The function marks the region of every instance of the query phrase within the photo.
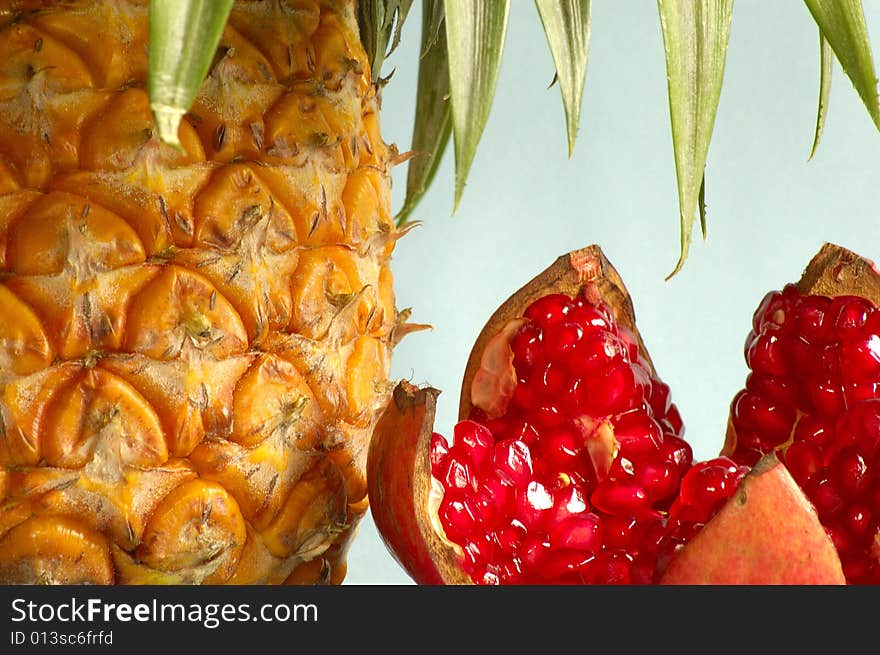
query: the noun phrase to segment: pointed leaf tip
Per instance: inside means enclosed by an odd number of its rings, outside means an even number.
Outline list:
[[[668,95],[680,209],[681,251],[679,261],[667,280],[680,271],[686,259],[693,229],[694,218],[701,204],[705,208],[705,200],[700,201],[700,192],[723,79],[733,6],[733,0],[658,0],[668,79]]]
[[[449,67],[453,138],[455,147],[455,189],[454,212],[459,205],[473,160],[490,112],[499,75],[508,22],[510,0],[445,0],[446,28]]]
[[[397,225],[404,224],[427,190],[435,175],[447,146],[451,132],[451,113],[446,34],[443,25],[443,0],[423,0],[422,31],[422,45],[418,76],[416,106],[411,149],[417,153],[408,164],[405,201],[397,216]]]
[[[559,81],[565,111],[569,156],[572,156],[578,129],[587,64],[590,32],[590,0],[535,0],[555,65],[556,73],[553,82]]]
[[[804,0],[820,31],[822,36],[828,43],[862,100],[875,126],[880,130],[880,98],[878,98],[878,83],[861,0]]]
[[[827,108],[830,94],[832,74],[833,52],[827,41],[822,35],[820,30],[819,38],[820,44],[820,84],[816,123],[813,141],[809,155],[808,161],[812,159],[816,153],[823,132],[827,114]]]

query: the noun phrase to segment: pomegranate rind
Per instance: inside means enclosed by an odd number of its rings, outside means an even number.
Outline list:
[[[402,380],[395,388],[387,406],[375,427],[368,454],[367,475],[371,513],[378,532],[391,554],[418,585],[473,584],[461,568],[459,553],[441,534],[436,514],[437,500],[432,481],[430,465],[430,443],[435,415],[436,401],[439,391],[430,387],[420,388]]]
[[[594,244],[568,253],[559,257],[546,269],[537,275],[504,301],[490,317],[476,339],[467,361],[462,383],[459,407],[459,421],[468,418],[474,405],[475,377],[480,372],[484,352],[498,334],[504,331],[511,322],[521,319],[526,308],[541,297],[556,293],[562,293],[574,297],[582,290],[591,302],[603,302],[610,308],[616,323],[629,329],[636,337],[641,355],[649,365],[651,374],[655,373],[650,357],[635,324],[635,315],[631,299],[621,277],[604,254],[599,246]]]
[[[777,457],[772,453],[759,460],[734,494],[700,532],[680,550],[665,572],[660,584],[671,585],[842,585],[846,583],[839,557],[833,543],[820,523],[814,507]]]

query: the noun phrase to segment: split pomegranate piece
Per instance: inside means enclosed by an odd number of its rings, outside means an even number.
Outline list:
[[[723,452],[739,463],[749,465],[766,453],[775,451],[815,506],[820,519],[837,548],[848,583],[880,583],[880,307],[880,274],[870,261],[838,246],[826,244],[809,264],[799,282],[767,294],[755,312],[752,328],[745,345],[745,359],[751,371],[744,387],[732,401],[726,445]]]
[[[693,536],[672,561],[661,579],[662,584],[676,585],[697,584],[841,584],[845,582],[840,560],[831,541],[818,521],[813,507],[800,488],[773,453],[762,458],[745,478],[733,497],[699,533]]]
[[[749,468],[723,456],[695,465],[667,385],[658,378],[636,327],[630,299],[618,274],[596,246],[565,255],[510,298],[491,317],[475,343],[464,375],[459,418],[450,442],[433,430],[433,407],[437,392],[401,384],[373,436],[368,463],[371,506],[376,525],[392,552],[417,582],[503,584],[654,584],[692,538],[725,506]],[[822,532],[814,513],[803,519]]]

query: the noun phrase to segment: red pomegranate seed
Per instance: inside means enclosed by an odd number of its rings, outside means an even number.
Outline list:
[[[857,502],[845,508],[842,514],[841,522],[842,526],[852,534],[857,540],[862,541],[868,533],[873,519],[874,513],[869,505],[863,502]]]
[[[430,443],[430,462],[433,476],[439,479],[442,475],[441,471],[448,455],[448,444],[445,438],[440,433],[433,432]]]
[[[493,525],[497,519],[503,518],[507,509],[513,498],[513,488],[496,477],[487,477],[479,482],[477,492],[474,496],[475,511],[479,519],[486,525]]]
[[[541,332],[539,327],[531,323],[527,323],[520,329],[511,341],[510,345],[513,355],[513,363],[516,370],[522,372],[528,371],[535,363],[541,352],[541,344],[540,342]]]
[[[551,546],[549,541],[546,536],[532,535],[528,535],[522,542],[517,552],[522,562],[527,568],[532,569],[540,567],[543,561],[551,553]]]
[[[447,490],[462,491],[468,488],[471,484],[472,478],[470,469],[467,462],[459,459],[451,455],[447,460],[446,469],[440,479],[444,482],[444,485]]]
[[[851,296],[839,296],[833,299],[827,311],[828,316],[832,319],[835,330],[839,336],[843,336],[864,326],[872,309],[872,304],[862,298]]]
[[[821,381],[806,384],[806,394],[811,408],[819,417],[830,418],[836,417],[844,411],[845,407],[845,402],[841,385],[838,383]]]
[[[663,500],[675,494],[678,490],[680,478],[677,466],[665,461],[646,461],[637,465],[635,476],[638,483],[644,488],[647,495],[652,502]]]
[[[795,413],[793,409],[784,405],[774,403],[765,398],[747,391],[741,391],[733,402],[734,419],[745,428],[760,433],[763,445],[779,445],[788,439],[795,419]]]
[[[582,515],[569,518],[556,524],[550,534],[550,542],[553,548],[571,549],[592,552],[598,550],[602,543],[601,527],[599,517],[593,513],[586,513]]]
[[[673,463],[679,467],[679,471],[683,474],[690,466],[692,461],[692,450],[690,445],[682,439],[675,436],[666,434],[661,449],[661,455],[665,461]]]
[[[581,375],[593,375],[597,369],[602,367],[613,361],[623,360],[627,355],[627,346],[619,337],[607,331],[593,330],[585,334],[578,345],[575,356],[569,361],[568,365],[573,373]]]
[[[576,515],[580,515],[587,511],[589,507],[584,491],[578,484],[573,484],[569,483],[563,487],[551,490],[552,500],[553,504],[552,521],[556,523],[566,520],[572,516]]]
[[[825,522],[834,517],[842,508],[844,504],[844,499],[832,480],[825,475],[816,475],[808,484],[805,490],[808,496],[813,502],[821,520]]]
[[[494,457],[494,467],[500,479],[512,485],[517,486],[528,481],[533,471],[531,453],[529,448],[523,441],[509,439],[498,442],[495,446]]]
[[[540,380],[542,384],[541,392],[544,398],[554,401],[559,395],[563,393],[568,381],[568,373],[560,363],[549,362],[543,369],[540,376]]]
[[[746,361],[750,368],[755,372],[761,375],[782,377],[787,374],[783,346],[779,333],[775,332],[763,332],[758,335],[753,335],[746,347]]]
[[[510,554],[516,551],[522,553],[524,549],[520,548],[527,536],[527,528],[518,520],[514,518],[511,522],[503,526],[494,533],[495,542],[504,553]]]
[[[553,507],[553,497],[549,490],[540,482],[532,479],[526,486],[516,489],[516,503],[517,515],[528,529],[533,529],[541,525],[545,517]]]
[[[786,378],[768,377],[759,376],[751,372],[747,378],[746,383],[746,390],[758,396],[764,397],[776,404],[780,404],[791,407],[796,407],[798,404],[798,390],[795,384]]]
[[[524,312],[524,316],[544,327],[558,323],[564,320],[571,310],[573,306],[570,298],[563,294],[551,294],[540,298],[533,302]]]
[[[589,380],[586,407],[596,416],[607,415],[624,412],[637,407],[643,399],[637,393],[632,367],[624,363],[619,364],[611,364]]]
[[[464,562],[464,569],[469,573],[475,571],[480,565],[484,565],[488,562],[495,558],[491,542],[483,534],[475,539],[467,538],[463,540]]]
[[[630,459],[637,460],[648,458],[658,458],[662,439],[662,432],[659,424],[643,411],[635,410],[618,415],[613,420],[614,437],[620,445],[621,453]]]
[[[618,516],[613,516],[604,517],[602,526],[603,534],[603,539],[605,547],[610,549],[617,548],[630,548],[636,545],[636,528],[638,524],[636,518],[628,515]]]
[[[585,552],[578,550],[569,550],[561,549],[550,553],[542,563],[541,572],[542,577],[546,580],[562,579],[569,575],[582,573],[591,567],[595,558],[592,552]]]
[[[544,332],[542,337],[548,356],[552,358],[563,358],[576,349],[584,334],[584,329],[579,324],[572,322],[564,322],[548,326]]]
[[[438,514],[442,522],[446,535],[450,539],[457,540],[469,535],[475,526],[475,514],[471,507],[468,500],[461,500],[444,498],[439,507]]]
[[[823,465],[821,451],[811,443],[806,441],[795,441],[786,449],[782,458],[789,471],[797,482],[803,486],[812,475],[821,469]]]
[[[876,380],[880,372],[880,335],[870,334],[859,334],[841,340],[839,345],[840,365],[850,380],[860,381],[864,380],[869,381]]]
[[[640,356],[638,340],[633,332],[624,326],[618,326],[618,334],[621,339],[626,345],[629,359],[634,362],[638,360]]]
[[[593,569],[598,577],[598,581],[602,584],[619,585],[632,584],[631,576],[632,558],[626,551],[620,550],[613,550],[611,551],[606,551],[597,556]]]
[[[490,462],[493,456],[494,442],[492,435],[488,429],[482,425],[473,421],[466,420],[458,423],[454,429],[454,443],[461,443],[466,449],[470,460],[478,470],[484,469]]]
[[[650,403],[655,416],[661,417],[665,416],[671,406],[670,393],[670,389],[668,385],[664,383],[657,383],[652,386],[652,393],[650,399]]]
[[[679,435],[680,436],[684,434],[683,422],[680,415],[678,408],[673,404],[663,417],[663,421],[669,426],[669,430],[675,435]]]
[[[828,338],[831,331],[828,324],[824,320],[825,314],[831,302],[829,298],[821,296],[808,296],[800,299],[796,328],[797,332],[810,342],[821,342]]]
[[[607,514],[628,515],[638,514],[649,506],[650,502],[644,489],[640,485],[615,482],[610,480],[605,480],[598,484],[590,499],[591,504]]]
[[[850,446],[841,451],[832,462],[830,468],[836,487],[850,496],[855,494],[865,488],[869,480],[867,473],[867,466],[863,457],[857,446]]]

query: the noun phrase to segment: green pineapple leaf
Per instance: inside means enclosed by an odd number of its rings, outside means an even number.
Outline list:
[[[880,129],[880,101],[878,97],[877,79],[861,0],[804,0],[822,35],[832,49],[843,69],[854,85],[875,125]]]
[[[455,149],[455,183],[454,208],[459,204],[473,159],[490,113],[501,64],[509,16],[510,0],[445,0],[446,28],[449,67],[452,126]]]
[[[658,0],[666,59],[669,104],[680,209],[680,257],[669,278],[678,273],[686,260],[691,239],[695,214],[699,204],[704,208],[706,203],[700,201],[700,190],[704,185],[705,165],[722,85],[733,4],[733,0]],[[701,224],[704,220],[704,209],[701,213]],[[702,231],[705,238],[705,224]]]
[[[428,51],[432,48],[440,36],[442,31],[445,13],[443,0],[423,0],[423,26],[421,52],[421,57],[424,57]],[[445,42],[445,31],[443,33]]]
[[[536,5],[547,37],[556,70],[554,81],[559,81],[565,111],[569,152],[569,156],[573,154],[574,145],[577,133],[588,57],[588,48],[590,32],[590,0],[535,0]]]
[[[828,102],[830,94],[832,74],[833,52],[828,42],[822,35],[820,30],[819,38],[820,44],[820,87],[815,131],[810,153],[808,159],[812,159],[816,152],[820,141],[826,119]]]
[[[381,69],[385,59],[397,46],[400,40],[401,31],[412,4],[413,0],[360,0],[358,4],[358,19],[361,30],[361,39],[370,64],[372,79],[374,83],[380,79]]]
[[[151,111],[155,119],[159,136],[162,141],[179,149],[178,128],[183,115],[189,110],[196,97],[212,61],[232,6],[232,0],[151,0],[149,8],[148,84]]]
[[[451,110],[449,96],[449,73],[447,59],[446,33],[443,29],[443,0],[423,0],[422,29],[422,54],[419,65],[416,107],[411,148],[415,152],[408,166],[405,201],[397,216],[398,225],[405,223],[431,183],[447,146],[451,132]]]

